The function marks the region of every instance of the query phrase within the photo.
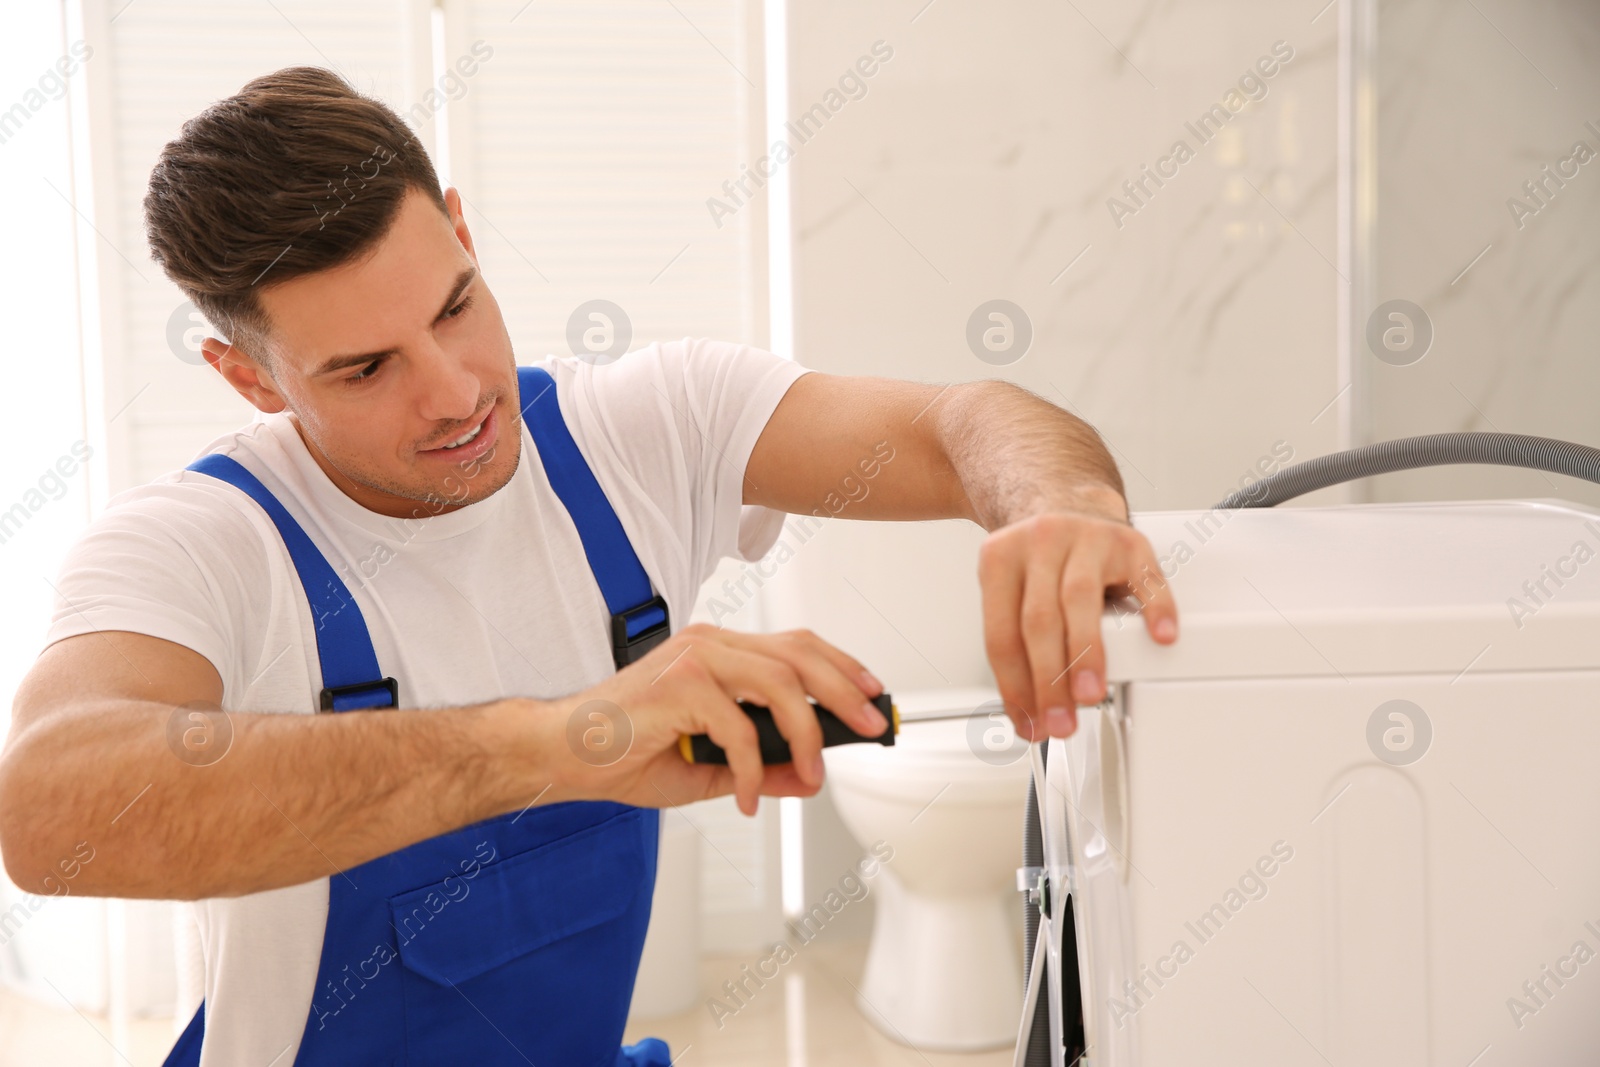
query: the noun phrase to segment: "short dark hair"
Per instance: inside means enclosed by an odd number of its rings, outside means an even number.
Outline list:
[[[146,232],[153,258],[213,325],[263,361],[271,360],[265,344],[270,324],[258,297],[262,288],[353,261],[376,244],[391,225],[409,188],[421,190],[444,212],[446,208],[438,178],[426,150],[398,115],[381,101],[362,94],[336,72],[316,67],[289,67],[252,80],[235,95],[216,102],[184,124],[178,137],[165,146],[151,174],[144,202]]]

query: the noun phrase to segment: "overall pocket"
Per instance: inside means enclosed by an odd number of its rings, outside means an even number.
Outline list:
[[[659,812],[634,808],[585,829],[484,867],[472,881],[450,878],[387,898],[402,969],[407,1062],[413,1065],[532,1063],[542,1067],[612,1067],[621,1039],[648,920],[655,869]]]

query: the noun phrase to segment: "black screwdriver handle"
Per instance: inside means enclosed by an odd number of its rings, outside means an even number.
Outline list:
[[[899,724],[898,714],[887,691],[871,701],[883,714],[888,723],[883,733],[876,736],[859,735],[830,710],[812,701],[821,729],[823,747],[854,743],[874,742],[893,747]],[[770,708],[743,701],[738,703],[756,727],[763,765],[783,764],[793,761],[790,746],[779,730]],[[689,763],[727,765],[726,752],[706,734],[680,735],[679,747],[684,757]]]

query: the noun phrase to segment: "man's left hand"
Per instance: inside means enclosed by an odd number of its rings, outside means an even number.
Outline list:
[[[1149,540],[1125,522],[1085,511],[1048,510],[992,531],[981,547],[979,559],[986,650],[1006,709],[1023,738],[1067,737],[1076,728],[1076,706],[1101,702],[1106,692],[1105,657],[1099,629],[1107,592],[1138,597],[1149,633],[1156,641],[1169,645],[1177,636],[1177,608]]]

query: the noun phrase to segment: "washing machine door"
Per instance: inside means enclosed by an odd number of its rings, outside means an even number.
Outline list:
[[[1129,874],[1125,736],[1119,699],[1114,698],[1094,708],[1080,708],[1078,728],[1071,737],[1031,747],[1043,850],[1042,889],[1035,896],[1044,906],[1028,984],[1015,1064],[1021,1067],[1047,1062],[1052,1067],[1134,1067],[1138,1063],[1135,1013],[1128,1010],[1130,992],[1135,990]],[[1034,1022],[1040,996],[1047,998],[1049,1014],[1048,1038]],[[1040,1039],[1047,1040],[1048,1058],[1039,1056]]]

